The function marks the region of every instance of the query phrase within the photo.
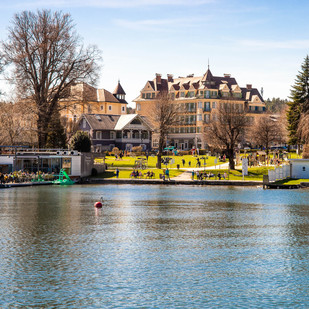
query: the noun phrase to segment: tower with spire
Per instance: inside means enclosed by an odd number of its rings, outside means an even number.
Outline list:
[[[122,103],[127,103],[125,99],[125,96],[126,94],[122,87],[120,83],[120,80],[118,80],[118,83],[113,93],[114,96]]]

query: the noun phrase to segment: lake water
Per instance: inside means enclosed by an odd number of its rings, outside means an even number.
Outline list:
[[[119,185],[83,186],[76,185],[68,187],[47,186],[28,188],[0,189],[0,308],[230,308],[307,308],[309,304],[309,190],[264,190],[260,188],[204,187],[200,186]],[[93,203],[104,196],[104,208],[95,210]]]

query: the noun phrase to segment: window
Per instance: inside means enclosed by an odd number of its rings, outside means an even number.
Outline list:
[[[102,132],[100,131],[96,131],[96,138],[97,140],[101,140],[102,138]]]
[[[83,118],[83,124],[82,125],[85,130],[86,127],[86,120],[87,119]]]
[[[194,97],[194,91],[189,91],[188,93],[188,97]]]
[[[141,110],[141,104],[137,103],[136,106],[136,110],[139,111]]]
[[[151,93],[146,93],[146,99],[150,99],[151,97]]]
[[[212,107],[213,109],[216,108],[216,102],[212,102]]]
[[[202,121],[202,114],[198,114],[198,121]]]
[[[141,119],[136,118],[132,120],[131,123],[131,124],[135,124],[140,125],[142,124],[140,120]]]
[[[222,97],[228,97],[229,93],[227,92],[221,92]]]
[[[145,93],[142,93],[142,98],[145,99]]]
[[[202,107],[203,103],[203,102],[198,102],[198,108],[204,108]]]
[[[122,112],[125,112],[125,106],[122,106]]]
[[[155,98],[155,93],[152,93],[152,98]]]
[[[181,92],[180,95],[180,97],[185,97],[185,92]]]
[[[101,112],[102,110],[103,112],[104,107],[102,104],[100,107]]]
[[[209,123],[210,121],[210,115],[209,114],[205,114],[204,117],[204,119],[205,123]]]
[[[204,102],[204,111],[210,111],[210,102]]]
[[[210,91],[208,90],[207,89],[204,93],[204,98],[209,98],[210,96]]]
[[[111,131],[110,134],[110,139],[113,140],[115,139],[115,132]]]
[[[211,91],[211,97],[217,97],[217,91]]]
[[[110,111],[112,110],[112,106],[110,104],[108,107],[109,112]]]

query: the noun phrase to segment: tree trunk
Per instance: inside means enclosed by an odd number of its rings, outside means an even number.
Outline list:
[[[234,153],[233,149],[228,149],[227,152],[227,156],[229,160],[229,167],[231,170],[235,170],[234,154]]]
[[[157,157],[157,168],[160,169],[161,169],[161,158],[163,153],[165,137],[163,133],[161,132],[160,131],[159,143],[159,147]]]
[[[158,153],[157,158],[157,163],[156,167],[159,169],[161,169],[161,160],[162,156],[161,153]]]
[[[39,118],[37,122],[37,126],[38,144],[38,148],[45,148],[47,140],[47,134],[46,129],[48,125],[48,123],[45,123],[47,122],[42,119],[44,118],[39,116]]]

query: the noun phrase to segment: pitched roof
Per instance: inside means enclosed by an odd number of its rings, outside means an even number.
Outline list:
[[[106,102],[119,103],[119,101],[113,94],[108,91],[104,89],[98,89],[97,92],[97,101],[100,102]]]
[[[253,101],[256,96],[260,99],[260,101],[264,103],[264,100],[259,92],[256,88],[246,89],[248,88],[241,88],[242,93],[242,97],[247,101]]]
[[[103,130],[101,129],[108,130],[114,130],[116,124],[120,116],[121,115],[111,115],[91,114],[83,114],[83,116],[87,121],[92,129],[95,130]]]
[[[119,94],[126,95],[126,94],[122,87],[120,83],[120,81],[118,81],[118,83],[113,93],[115,95]]]
[[[133,119],[138,118],[151,130],[151,126],[146,117],[143,117],[137,114],[116,115],[96,114],[83,114],[80,119],[85,118],[93,130],[121,130],[130,123]]]

